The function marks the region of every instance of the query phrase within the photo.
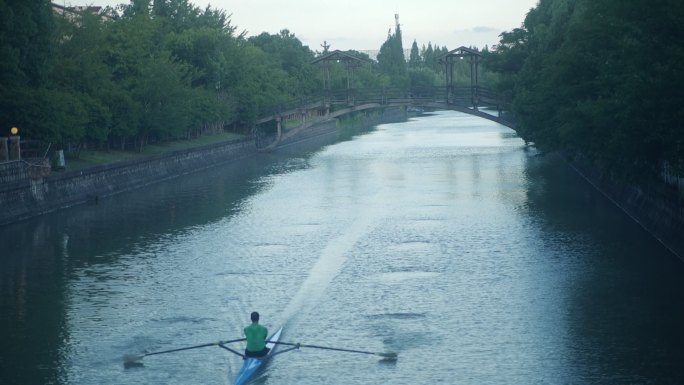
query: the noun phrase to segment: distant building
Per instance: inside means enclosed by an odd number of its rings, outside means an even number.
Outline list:
[[[52,5],[53,12],[56,14],[72,20],[81,14],[88,12],[92,14],[97,15],[101,17],[106,20],[111,19],[111,15],[106,12],[109,8],[105,8],[100,6],[65,6],[57,4],[53,2]]]

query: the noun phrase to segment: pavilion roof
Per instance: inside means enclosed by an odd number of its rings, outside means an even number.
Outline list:
[[[353,62],[361,63],[369,61],[366,59],[355,55],[350,51],[345,51],[335,50],[328,53],[318,57],[310,63],[315,64],[327,61],[342,61],[350,63]]]
[[[464,46],[460,47],[450,51],[444,55],[440,56],[437,60],[441,61],[447,58],[452,58],[457,57],[455,58],[470,57],[478,57],[476,58],[483,57],[481,53],[473,49]]]

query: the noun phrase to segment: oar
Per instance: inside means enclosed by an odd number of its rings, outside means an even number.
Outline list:
[[[320,349],[336,351],[374,355],[380,356],[384,358],[391,359],[397,359],[397,353],[391,352],[374,352],[357,350],[323,346],[304,344],[297,343],[279,342],[272,342],[278,344],[300,347]]]
[[[146,356],[162,354],[194,349],[212,346],[217,346],[221,344],[225,344],[230,343],[244,341],[246,339],[244,338],[226,341],[221,341],[191,346],[173,349],[141,354],[125,354],[124,359],[125,363],[133,363],[141,360]]]

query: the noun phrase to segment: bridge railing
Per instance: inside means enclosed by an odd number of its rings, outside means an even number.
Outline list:
[[[426,103],[440,103],[456,105],[464,107],[495,106],[500,109],[507,102],[502,96],[491,89],[481,86],[473,87],[465,86],[455,87],[435,86],[429,87],[395,88],[390,87],[358,89],[346,89],[326,90],[318,94],[310,96],[259,108],[258,115],[260,120],[293,113],[299,110],[303,112],[316,108],[334,109],[341,106],[346,107],[357,105],[375,103],[382,105],[401,104],[405,105],[409,104],[418,105]]]
[[[294,99],[292,100],[258,107],[257,114],[259,118],[284,114],[288,112],[300,109],[308,109],[322,102],[322,95],[313,95],[303,98]]]
[[[374,103],[378,103],[382,105],[390,104],[394,102],[407,102],[413,100],[419,101],[422,100],[445,100],[446,91],[444,87],[425,87],[403,88],[384,87],[382,88],[360,89],[339,90],[329,91],[328,96],[331,104],[335,105],[339,104],[348,105]]]

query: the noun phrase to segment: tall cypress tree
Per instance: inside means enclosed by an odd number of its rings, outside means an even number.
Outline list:
[[[387,39],[382,45],[377,58],[380,70],[390,78],[391,85],[397,87],[404,87],[408,86],[409,82],[406,60],[404,54],[400,25],[398,21],[398,15],[395,15],[396,23],[394,35],[390,32]]]
[[[409,67],[414,68],[420,67],[421,63],[421,59],[418,47],[416,40],[415,39],[411,47],[409,59]]]

